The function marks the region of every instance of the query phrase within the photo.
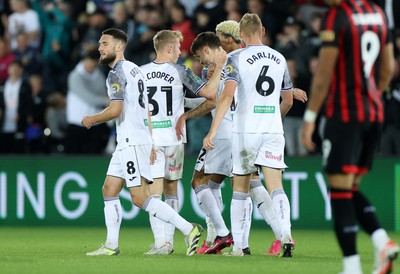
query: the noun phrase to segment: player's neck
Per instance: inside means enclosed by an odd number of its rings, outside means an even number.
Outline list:
[[[160,63],[171,62],[170,58],[169,58],[166,56],[157,56],[155,60],[153,61],[156,63]]]
[[[124,56],[118,56],[113,62],[108,64],[110,68],[114,68],[117,63],[122,60],[125,60]]]

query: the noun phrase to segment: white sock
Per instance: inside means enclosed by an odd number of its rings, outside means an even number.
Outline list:
[[[290,205],[287,197],[283,189],[276,189],[278,190],[274,190],[271,194],[271,197],[273,202],[273,206],[279,223],[279,226],[281,230],[281,238],[284,238],[286,236],[290,236],[291,238],[291,232],[290,211]]]
[[[252,218],[253,206],[252,198],[248,197],[246,203],[247,201],[247,212],[248,212],[246,217],[247,217],[245,221],[244,231],[243,235],[242,248],[246,248],[249,247],[249,238],[251,227]]]
[[[174,240],[174,236],[175,228],[176,227],[171,224],[167,223],[165,225],[165,241],[171,243],[172,247],[173,246]],[[177,193],[176,195],[165,195],[165,203],[166,203],[177,212],[179,211],[179,201]]]
[[[250,194],[251,198],[257,207],[260,213],[264,219],[271,228],[277,240],[281,240],[281,232],[279,224],[275,210],[270,196],[268,192],[262,184],[260,179],[251,179],[250,184]]]
[[[343,265],[344,271],[341,273],[348,274],[362,274],[362,270],[360,257],[358,254],[354,254],[356,255],[347,256],[343,258]]]
[[[166,223],[158,218],[155,217],[151,214],[149,214],[149,219],[155,242],[154,243],[155,247],[159,248],[166,244],[165,232],[165,229]],[[153,198],[161,201],[161,196],[159,195],[154,195]]]
[[[144,201],[143,208],[147,212],[153,216],[165,222],[173,224],[177,228],[186,236],[190,234],[191,230],[193,229],[193,225],[180,216],[180,215],[164,202],[151,196]]]
[[[232,233],[234,244],[233,249],[234,251],[243,248],[242,244],[245,222],[248,213],[247,206],[248,208],[247,202],[247,198],[250,196],[246,193],[236,192],[234,190],[231,203],[231,223]]]
[[[122,220],[122,210],[120,201],[118,197],[104,197],[104,208],[105,222],[107,230],[107,237],[105,245],[107,247],[113,249],[117,248],[119,245],[119,233]]]
[[[379,252],[383,249],[388,242],[389,240],[389,238],[386,231],[382,228],[376,230],[372,233],[371,238],[371,239],[376,251],[377,250]]]
[[[195,188],[195,192],[198,198],[200,206],[203,210],[207,217],[209,216],[215,228],[217,236],[225,236],[229,234],[229,231],[225,224],[215,198],[210,189],[208,185],[200,185]]]
[[[215,239],[217,235],[216,230],[212,221],[210,217],[206,216],[207,232],[206,242],[207,246],[211,246]]]
[[[211,191],[215,198],[217,202],[218,207],[220,210],[221,213],[223,209],[223,204],[221,188],[221,184],[215,182],[211,180],[209,180],[208,184],[211,190]]]

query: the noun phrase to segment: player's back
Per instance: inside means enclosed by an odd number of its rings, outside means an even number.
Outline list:
[[[123,101],[123,110],[119,117],[116,120],[117,142],[118,142],[117,149],[121,149],[130,145],[151,144],[152,142],[147,124],[148,112],[148,106],[146,92],[146,83],[143,74],[138,66],[131,62],[123,60],[118,62],[114,68],[109,72],[106,83],[109,95],[112,101]]]
[[[233,116],[234,132],[243,133],[283,133],[280,109],[280,96],[281,90],[290,90],[292,86],[287,68],[286,60],[283,55],[269,47],[262,45],[250,45],[245,48],[234,53],[228,58],[228,62],[226,68],[227,76],[226,81],[233,80],[238,82],[238,88],[235,97],[236,108]]]
[[[387,29],[386,19],[381,9],[376,5],[368,1],[362,0],[360,1],[344,1],[336,8],[331,9],[328,14],[322,27],[321,38],[323,41],[323,46],[334,46],[338,48],[338,59],[332,81],[330,93],[327,105],[327,117],[332,118],[339,119],[344,122],[354,121],[359,122],[366,122],[383,121],[383,108],[380,96],[376,86],[379,79],[379,70],[382,50],[390,36]]]
[[[205,83],[189,69],[184,66],[167,62],[161,63],[152,62],[141,67],[147,82],[147,89],[150,113],[152,118],[153,132],[153,138],[156,145],[161,146],[170,146],[182,143],[186,143],[186,132],[181,140],[176,139],[175,126],[178,119],[184,112],[184,101],[185,93],[187,89],[197,93]]]

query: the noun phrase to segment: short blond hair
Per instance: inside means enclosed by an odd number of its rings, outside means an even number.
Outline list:
[[[153,41],[154,47],[156,51],[157,52],[161,51],[166,45],[176,43],[177,39],[180,43],[183,39],[183,34],[179,31],[165,30],[161,30],[153,37]]]
[[[240,43],[241,39],[240,36],[240,32],[239,23],[233,20],[227,20],[220,23],[216,26],[216,32],[219,32],[225,36],[231,36],[234,40],[236,43]]]
[[[239,28],[241,33],[245,35],[250,35],[255,34],[262,31],[262,24],[261,20],[257,14],[251,13],[246,13],[242,18],[239,23]]]

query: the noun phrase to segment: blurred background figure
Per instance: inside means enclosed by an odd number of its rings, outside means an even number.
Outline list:
[[[99,112],[106,107],[109,103],[106,90],[105,81],[105,76],[98,67],[99,54],[98,51],[89,51],[82,59],[71,72],[68,78],[67,111],[66,113],[68,125],[67,136],[65,146],[65,152],[72,154],[99,154],[103,153],[109,139],[110,130],[106,123],[95,125],[88,131],[81,123],[82,117],[95,114]]]
[[[64,153],[65,149],[65,141],[66,133],[68,125],[66,117],[66,98],[64,94],[58,91],[55,91],[48,95],[47,100],[47,108],[45,118],[47,123],[47,127],[44,132],[47,138],[48,150],[51,153]]]
[[[28,33],[20,33],[17,37],[17,48],[12,51],[12,53],[18,61],[22,63],[24,67],[24,77],[28,77],[34,74],[41,74],[43,69],[42,65],[43,65],[41,53],[40,54],[39,49],[33,47],[28,44]]]
[[[27,149],[29,153],[43,153],[47,152],[47,146],[44,134],[44,129],[46,128],[45,115],[46,110],[47,106],[46,97],[47,95],[43,88],[43,77],[37,74],[33,74],[28,79],[31,90],[32,101],[31,114],[28,119],[28,126],[26,130],[26,135]]]
[[[33,10],[29,8],[27,0],[10,0],[10,7],[12,12],[8,18],[7,25],[7,36],[11,44],[11,49],[13,50],[17,48],[17,38],[18,34],[23,33],[28,33],[28,44],[35,48],[39,47],[40,43],[40,26],[38,14]]]
[[[8,72],[9,76],[5,82],[1,87],[0,94],[0,153],[22,153],[26,152],[25,133],[31,113],[31,91],[28,82],[23,79],[23,65],[17,61],[12,61],[8,68]]]
[[[9,44],[7,40],[5,39],[0,38],[0,85],[4,84],[4,83],[8,77],[8,68],[11,62],[15,60],[15,56],[11,53]]]

